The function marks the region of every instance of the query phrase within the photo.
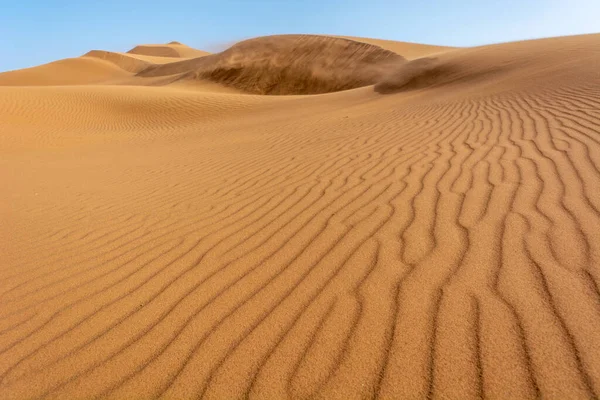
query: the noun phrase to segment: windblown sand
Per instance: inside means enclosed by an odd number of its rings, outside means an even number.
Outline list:
[[[0,377],[0,399],[185,399],[189,398],[326,399],[483,399],[591,399],[600,395],[600,35],[575,36],[459,49],[384,41],[291,35],[252,39],[213,56],[178,43],[139,46],[127,53],[100,51],[38,67],[0,74]]]

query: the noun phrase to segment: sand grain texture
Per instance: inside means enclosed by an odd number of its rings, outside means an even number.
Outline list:
[[[176,52],[181,44],[139,46],[128,53],[99,52],[38,67],[0,74],[0,217],[0,399],[185,399],[189,398],[396,399],[595,399],[600,395],[600,35],[584,35],[460,49],[431,49],[399,43],[410,54],[345,39],[289,36],[254,39],[217,55]],[[325,65],[333,73],[311,81],[302,65]],[[288,66],[290,40],[310,62]],[[237,67],[235,78],[195,72]],[[383,60],[394,61],[374,75],[365,74]],[[263,82],[278,68],[284,71],[266,87]],[[339,52],[318,58],[313,48]],[[247,93],[294,93],[290,96],[267,96]]]

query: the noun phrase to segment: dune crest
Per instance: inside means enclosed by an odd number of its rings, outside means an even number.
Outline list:
[[[415,59],[358,41],[298,35],[259,38],[239,43],[223,53],[188,59],[129,53],[99,53],[0,75],[0,282],[0,399],[366,399],[598,399],[600,395],[600,34],[452,49],[410,48],[423,53]]]
[[[456,47],[440,46],[416,43],[377,39],[346,36],[333,36],[347,39],[378,46],[382,48],[396,53],[401,55],[408,60],[411,60],[424,57],[429,57],[451,51],[456,50]]]
[[[388,68],[403,63],[404,59],[399,55],[376,46],[365,44],[350,40],[311,35],[279,35],[262,37],[243,41],[220,53],[196,59],[163,65],[153,65],[142,71],[137,75],[147,77],[180,74],[182,79],[201,79],[223,84],[249,93],[264,94],[312,94],[325,93],[356,88],[376,83]]]
[[[151,56],[168,57],[180,57],[180,54],[172,47],[168,45],[139,45],[128,51],[128,53],[135,54]]]
[[[97,50],[92,50],[81,57],[88,57],[106,60],[112,63],[126,71],[133,73],[136,73],[146,68],[156,61],[156,57],[151,61],[140,57],[131,56],[127,54],[107,51]]]
[[[89,84],[103,82],[111,79],[120,78],[127,76],[124,71],[112,63],[101,60],[78,58],[69,58],[34,67],[18,70],[0,73],[0,86],[48,86]]]
[[[210,53],[192,48],[176,41],[172,41],[164,45],[157,44],[139,45],[128,51],[127,53],[141,55],[157,57],[184,58],[201,57],[210,54]]]

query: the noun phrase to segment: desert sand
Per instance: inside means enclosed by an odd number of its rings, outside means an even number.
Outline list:
[[[84,56],[0,74],[0,365],[0,399],[234,399],[428,399],[591,399],[600,397],[600,35],[571,36],[467,48],[453,48],[371,39],[294,35],[248,39],[219,54],[211,54],[177,43],[138,46],[126,53],[95,49]]]

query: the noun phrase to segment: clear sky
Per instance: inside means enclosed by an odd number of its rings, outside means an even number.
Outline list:
[[[137,44],[150,43],[164,43],[175,40],[205,50],[217,50],[235,41],[250,37],[279,33],[318,33],[368,37],[442,45],[469,46],[533,38],[574,34],[600,32],[600,0],[433,0],[427,1],[409,0],[170,0],[0,0],[0,71],[22,68],[65,58],[78,56],[92,49],[125,51]]]

